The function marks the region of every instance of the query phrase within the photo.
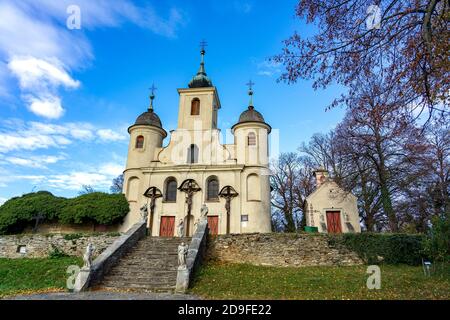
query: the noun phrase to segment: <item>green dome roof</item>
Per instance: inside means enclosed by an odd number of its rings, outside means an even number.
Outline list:
[[[204,61],[204,56],[205,52],[204,48],[201,52],[201,62],[200,67],[197,73],[188,84],[189,88],[191,88],[212,87],[213,86],[212,82],[205,72]]]

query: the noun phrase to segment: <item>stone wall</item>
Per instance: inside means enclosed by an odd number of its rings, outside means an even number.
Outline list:
[[[222,235],[211,237],[209,239],[207,255],[207,260],[211,261],[234,263],[247,263],[256,265],[277,266],[328,266],[364,264],[356,253],[352,252],[341,246],[333,246],[329,244],[329,237],[324,234],[283,234],[279,233],[263,234],[256,234],[244,234]]]
[[[82,256],[89,242],[90,242],[95,246],[94,257],[100,254],[118,238],[119,234],[111,234],[105,233],[92,235],[87,234],[75,239],[70,240],[66,240],[64,235],[60,234],[50,234],[46,235],[38,234],[26,234],[16,235],[0,236],[0,258],[41,258],[46,257],[56,248],[69,255],[78,256]]]

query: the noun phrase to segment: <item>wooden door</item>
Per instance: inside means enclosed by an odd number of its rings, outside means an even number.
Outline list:
[[[208,222],[208,226],[210,231],[209,231],[211,235],[217,235],[218,233],[218,216],[208,216],[207,218]]]
[[[161,218],[160,231],[160,237],[172,237],[174,236],[175,222],[175,216],[162,216]]]
[[[328,233],[342,233],[341,222],[340,215],[340,211],[328,211],[326,212],[327,222],[327,229]]]

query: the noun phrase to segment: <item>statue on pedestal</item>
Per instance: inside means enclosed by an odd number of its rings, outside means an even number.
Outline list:
[[[89,243],[87,247],[83,256],[84,265],[82,269],[90,270],[92,265],[92,256],[95,248],[94,247],[92,244],[93,243]]]
[[[188,252],[189,246],[183,242],[178,246],[178,262],[179,266],[178,268],[179,270],[183,270],[187,268],[186,261],[187,254]]]

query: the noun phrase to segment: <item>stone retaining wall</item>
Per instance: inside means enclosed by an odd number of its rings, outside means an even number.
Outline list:
[[[47,235],[37,234],[26,234],[16,235],[0,236],[0,258],[43,258],[48,256],[56,248],[66,254],[74,256],[82,256],[89,242],[90,242],[95,246],[94,257],[100,254],[117,239],[119,235],[114,235],[105,233],[92,235],[87,234],[75,239],[70,240],[66,240],[62,234],[51,234]],[[21,249],[26,253],[20,253]],[[20,248],[22,245],[26,249]]]
[[[213,261],[233,263],[247,263],[256,265],[277,266],[323,266],[352,265],[363,264],[363,261],[359,258],[357,254],[341,246],[333,246],[329,244],[329,236],[321,234],[283,234],[279,233],[263,234],[244,234],[222,235],[210,237],[208,243],[207,260]]]

